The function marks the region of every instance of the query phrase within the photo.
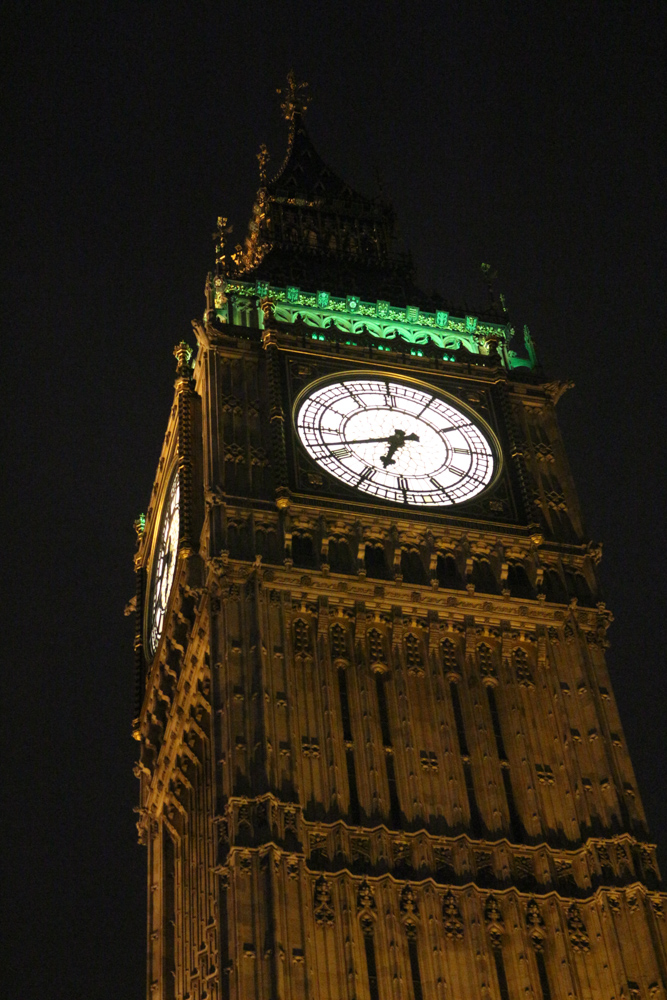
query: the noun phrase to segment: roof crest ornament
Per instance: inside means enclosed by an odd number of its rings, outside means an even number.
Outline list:
[[[295,74],[292,68],[287,75],[288,84],[286,88],[277,88],[277,93],[284,96],[281,106],[284,116],[290,123],[291,130],[294,126],[294,120],[296,115],[304,115],[312,99],[311,95],[306,92],[309,85],[307,82],[297,83]]]

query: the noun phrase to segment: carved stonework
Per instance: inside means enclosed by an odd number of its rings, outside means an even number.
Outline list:
[[[545,923],[542,917],[538,903],[535,899],[530,899],[526,908],[526,924],[531,942],[535,951],[542,951],[544,945],[545,929]]]
[[[464,926],[463,919],[455,898],[451,890],[444,896],[442,908],[443,918],[443,928],[446,937],[452,940],[462,940],[464,935]]]
[[[534,685],[533,677],[528,665],[526,652],[522,649],[516,649],[514,653],[514,659],[517,682],[522,686],[533,689]]]
[[[401,892],[400,901],[400,909],[402,914],[406,919],[410,917],[417,917],[419,912],[418,907],[417,898],[413,888],[409,885],[406,885]]]
[[[492,947],[496,950],[500,949],[502,945],[502,938],[504,927],[504,921],[498,900],[492,895],[487,898],[484,910],[484,916],[488,934]]]
[[[314,911],[316,922],[321,926],[332,926],[334,922],[334,912],[332,904],[332,897],[331,888],[324,876],[320,876],[315,883],[314,890]]]
[[[260,154],[260,186],[247,239],[233,255],[224,246],[229,226],[221,216],[216,237],[216,271],[207,279],[205,320],[194,324],[199,347],[193,368],[187,345],[179,345],[176,389],[146,519],[137,524],[134,650],[137,697],[132,727],[139,749],[137,827],[148,853],[148,989],[152,999],[404,1000],[508,1000],[574,996],[629,998],[636,979],[644,999],[663,997],[658,944],[665,931],[664,897],[605,664],[609,612],[598,600],[599,548],[585,534],[551,401],[563,390],[536,369],[532,339],[510,343],[512,330],[500,305],[473,316],[419,292],[404,256],[393,251],[393,215],[383,199],[357,195],[322,162],[305,130],[303,90],[291,79],[284,103],[290,132],[286,160],[269,172],[265,150]],[[445,468],[477,467],[479,494],[418,506],[403,471],[429,450],[426,409],[402,428],[397,412],[362,416],[354,439],[339,443],[322,413],[322,424],[343,466],[353,445],[388,464],[340,480],[308,450],[305,400],[371,371],[439,394],[493,442],[492,453],[469,451],[454,433]],[[162,516],[174,482],[182,489],[182,532],[174,526],[172,592],[159,594],[163,626],[152,658],[144,633],[156,592]],[[381,470],[402,480],[405,501],[396,503],[359,485],[380,489]],[[338,415],[349,424],[357,404],[350,391]],[[380,381],[373,407],[388,406]]]
[[[375,909],[375,889],[365,880],[363,880],[358,887],[357,896],[357,908],[359,911],[363,910],[367,910],[371,911]]]
[[[568,935],[570,940],[571,945],[574,951],[580,953],[588,953],[590,950],[590,944],[589,937],[578,906],[574,902],[569,908],[567,918]]]

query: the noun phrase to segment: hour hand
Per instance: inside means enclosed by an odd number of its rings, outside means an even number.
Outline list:
[[[406,441],[419,441],[419,436],[415,433],[406,435],[404,431],[400,429],[396,429],[392,435],[386,439],[389,444],[388,453],[380,458],[385,469],[391,464],[395,464],[393,456],[398,449],[404,446]]]

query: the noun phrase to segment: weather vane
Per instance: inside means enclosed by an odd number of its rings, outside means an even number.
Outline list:
[[[288,85],[286,88],[277,88],[277,93],[285,96],[280,106],[286,119],[292,121],[296,114],[304,114],[312,98],[307,92],[308,82],[297,83],[294,71],[291,69],[288,73],[287,77]]]

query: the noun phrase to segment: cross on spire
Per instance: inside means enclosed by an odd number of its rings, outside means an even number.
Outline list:
[[[285,96],[280,106],[287,120],[292,121],[297,114],[303,115],[306,111],[312,97],[307,93],[308,82],[297,83],[294,71],[291,68],[287,75],[287,79],[288,83],[287,87],[277,88],[277,93]]]

